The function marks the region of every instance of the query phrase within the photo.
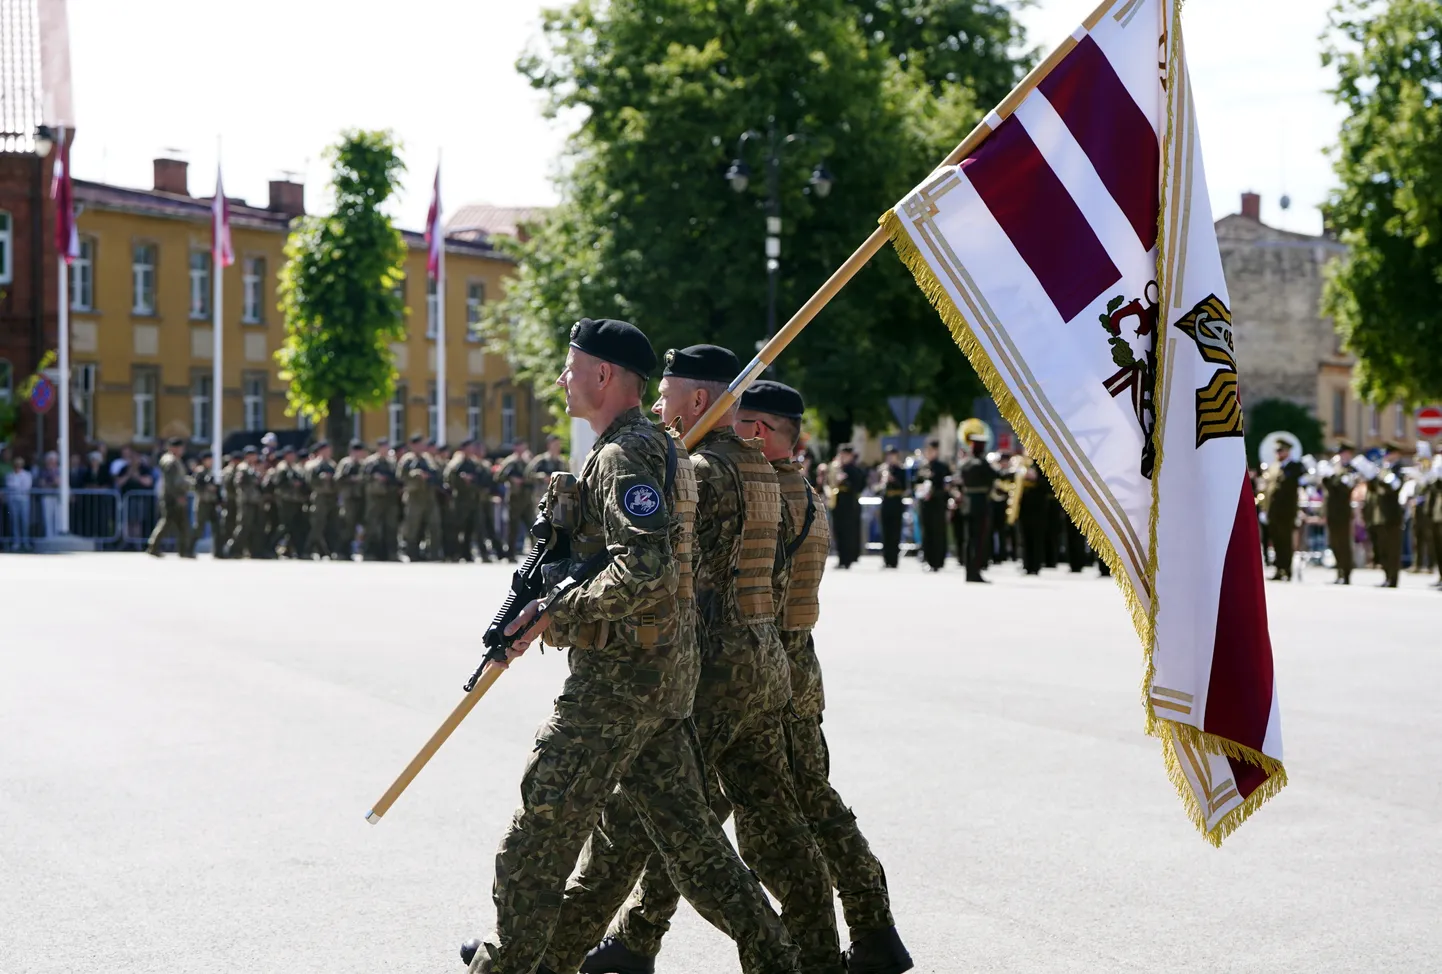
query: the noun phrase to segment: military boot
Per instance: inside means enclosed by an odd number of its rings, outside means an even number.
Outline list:
[[[865,935],[852,943],[845,953],[847,974],[900,974],[913,968],[914,964],[895,928],[891,926]]]
[[[580,974],[655,974],[655,959],[632,951],[616,936],[606,936],[600,945],[589,952],[579,969]]]
[[[478,960],[476,956],[481,947],[481,941],[473,939],[461,944],[460,955],[463,963],[467,965],[470,974],[489,974],[492,970],[492,962],[488,951],[481,952],[481,956]],[[555,974],[549,968],[542,964],[536,968],[536,974]]]

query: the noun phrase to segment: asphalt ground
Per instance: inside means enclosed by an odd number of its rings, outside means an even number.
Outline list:
[[[366,825],[364,813],[454,705],[479,658],[478,635],[506,589],[507,567],[196,561],[101,554],[47,557],[0,556],[0,972],[460,972],[455,944],[490,928],[493,854],[518,799],[518,777],[565,670],[560,653],[530,654],[507,673],[379,826]],[[1435,701],[1442,676],[1442,597],[1424,576],[1404,575],[1401,590],[1377,590],[1378,572],[1359,572],[1352,588],[1331,587],[1323,570],[1268,588],[1290,785],[1216,851],[1195,834],[1164,772],[1158,744],[1142,734],[1141,653],[1114,585],[1091,571],[1026,578],[1004,565],[988,587],[964,585],[958,569],[925,575],[913,561],[890,573],[871,557],[852,570],[828,572],[817,639],[825,667],[833,776],[886,867],[902,934],[923,972],[1413,972],[1442,970],[1442,747]],[[656,968],[663,974],[736,972],[734,948],[684,906]]]

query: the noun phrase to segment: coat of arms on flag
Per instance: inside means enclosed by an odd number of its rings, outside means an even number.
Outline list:
[[[1179,15],[1181,0],[1107,0],[985,120],[959,152],[959,162],[936,170],[882,218],[887,235],[1052,483],[1069,514],[1109,564],[1123,590],[1145,650],[1147,730],[1162,740],[1168,771],[1198,829],[1216,845],[1286,782],[1256,521],[1243,444],[1231,315],[1208,201]]]

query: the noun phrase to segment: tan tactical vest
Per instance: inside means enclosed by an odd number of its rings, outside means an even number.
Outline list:
[[[727,621],[740,626],[775,622],[776,614],[773,575],[776,567],[778,536],[782,513],[782,499],[775,472],[770,463],[763,458],[757,442],[722,439],[706,445],[700,452],[730,471],[737,481],[741,499],[741,530],[731,555],[734,601],[734,617]]]
[[[784,463],[776,465],[782,494],[788,509],[793,530],[799,535],[806,525],[808,505],[812,508],[810,529],[790,556],[790,569],[784,604],[780,614],[780,628],[784,631],[807,631],[814,627],[819,617],[819,588],[830,548],[829,522],[821,501],[807,483],[804,475],[792,464]],[[787,539],[788,548],[795,543],[795,537]]]
[[[679,569],[677,601],[694,601],[693,563],[694,553],[694,518],[699,497],[697,483],[693,467],[687,460],[684,449],[677,436],[668,430],[675,440],[678,453],[678,463],[673,489],[671,541]]]

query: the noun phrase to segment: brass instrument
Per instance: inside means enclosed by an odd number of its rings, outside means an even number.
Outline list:
[[[1011,469],[1014,475],[1013,481],[1009,488],[1010,495],[1008,499],[1006,514],[1006,522],[1009,526],[1018,523],[1022,495],[1029,477],[1034,477],[1032,469],[1032,461],[1026,457],[1018,455],[1012,458]]]

